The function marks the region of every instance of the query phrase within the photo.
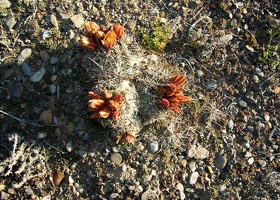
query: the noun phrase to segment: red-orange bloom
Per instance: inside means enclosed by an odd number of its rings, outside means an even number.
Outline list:
[[[106,34],[103,40],[101,41],[103,45],[106,49],[110,49],[115,46],[117,37],[116,33],[112,30],[109,30]]]
[[[169,108],[175,112],[179,113],[180,111],[179,104],[184,103],[186,103],[190,101],[189,97],[185,96],[184,97],[183,91],[179,88],[185,83],[185,79],[183,76],[179,75],[175,75],[170,79],[169,84],[165,85],[160,87],[158,91],[161,96],[161,103],[164,107],[168,107]]]
[[[122,102],[123,96],[120,94],[116,94],[118,95],[113,96],[112,92],[108,91],[109,90],[104,90],[103,93],[103,98],[93,92],[88,92],[88,95],[93,99],[89,100],[88,108],[96,112],[90,115],[91,120],[92,119],[97,118],[107,118],[110,116],[111,116],[113,120],[117,120],[119,113],[119,111],[118,111],[121,105],[121,100]]]
[[[97,45],[95,41],[91,38],[85,36],[81,36],[80,43],[81,45],[91,51],[93,51],[97,49]]]
[[[124,27],[119,24],[113,24],[113,29],[116,34],[118,39],[121,39],[124,33]]]

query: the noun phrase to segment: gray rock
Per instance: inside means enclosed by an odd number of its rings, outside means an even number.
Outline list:
[[[46,52],[44,51],[40,53],[40,58],[44,61],[45,61],[49,60],[51,56]]]
[[[66,147],[66,148],[68,152],[72,152],[73,150],[73,144],[71,140],[67,142]]]
[[[227,44],[233,39],[233,35],[229,34],[223,36],[221,36],[219,42],[221,44]]]
[[[27,77],[31,77],[33,73],[30,68],[28,64],[25,62],[24,61],[21,65],[21,69],[22,71]]]
[[[238,102],[240,107],[246,108],[247,107],[247,103],[245,101],[241,100]]]
[[[0,7],[1,9],[5,9],[10,8],[11,4],[11,2],[7,0],[0,0]]]
[[[193,172],[190,176],[189,184],[190,183],[192,185],[194,185],[197,181],[199,174],[199,173],[195,171],[196,172]]]
[[[272,135],[275,136],[280,136],[280,131],[279,127],[274,127],[274,129],[272,131]]]
[[[187,152],[188,157],[191,158],[195,156],[196,152],[195,148],[190,148]]]
[[[234,123],[232,119],[231,118],[228,122],[228,126],[229,130],[233,130],[234,126]]]
[[[45,73],[46,72],[45,67],[41,67],[38,71],[33,74],[29,79],[31,82],[39,82],[43,77]]]
[[[211,80],[213,81],[208,82],[206,86],[206,88],[210,90],[216,88],[217,86],[217,81],[215,80]]]
[[[45,40],[51,37],[51,35],[52,35],[50,31],[46,30],[44,30],[41,37],[44,41]]]
[[[49,86],[49,87],[51,94],[55,94],[56,92],[56,85],[53,84]]]
[[[258,160],[258,163],[262,169],[263,168],[267,165],[267,162],[264,160]]]
[[[6,24],[9,29],[12,29],[16,23],[16,21],[14,17],[10,17],[12,18],[7,19]]]
[[[78,149],[78,154],[83,158],[85,158],[87,155],[87,151],[86,151],[82,149],[80,149],[79,151]]]
[[[7,79],[13,75],[15,71],[13,70],[15,69],[10,68],[8,69],[3,73],[5,74],[1,77],[1,81],[3,81]]]
[[[223,156],[218,155],[218,157],[217,155],[214,161],[214,165],[219,169],[223,169],[227,163],[227,158],[226,158]]]
[[[59,58],[55,56],[51,56],[50,63],[50,64],[54,65],[58,63],[59,59]]]
[[[152,141],[154,142],[149,143],[147,147],[148,152],[153,153],[157,152],[159,148],[159,145],[157,141]]]
[[[218,187],[218,189],[220,194],[224,194],[226,191],[226,185],[222,184],[221,183]]]
[[[122,160],[122,158],[121,154],[117,153],[113,153],[111,156],[111,160],[114,164],[118,165],[121,164]]]
[[[256,75],[260,77],[264,77],[264,72],[262,72],[260,68],[255,68]]]
[[[270,24],[275,26],[279,26],[280,24],[280,20],[278,19],[277,19],[271,18],[273,19],[269,19],[268,22]]]
[[[27,196],[30,196],[34,193],[32,189],[28,187],[28,188],[25,189],[25,194],[26,192]]]
[[[50,19],[51,22],[54,27],[58,28],[58,24],[56,16],[53,14],[51,14]]]
[[[55,66],[51,65],[49,65],[45,67],[47,73],[51,75],[53,75],[54,74],[56,70]]]
[[[94,171],[89,170],[87,171],[87,175],[90,179],[94,179],[95,177],[94,173],[92,172]]]
[[[82,14],[76,14],[78,15],[74,15],[69,19],[74,23],[75,27],[80,28],[84,25],[85,22],[83,17]]]
[[[18,62],[17,63],[19,67],[31,54],[32,52],[33,51],[29,48],[25,48],[27,49],[24,49],[18,57],[17,60],[18,58]]]
[[[63,54],[61,57],[60,62],[62,63],[66,63],[68,59],[69,56],[67,54]]]
[[[15,86],[11,92],[11,94],[13,97],[17,97],[18,98],[22,97],[23,90],[23,86],[18,84],[18,85]]]
[[[236,115],[237,115],[239,111],[237,107],[236,109],[236,106],[232,105],[231,104],[228,108],[231,113],[231,114]]]
[[[209,151],[201,146],[200,146],[196,148],[196,153],[194,157],[196,159],[204,159],[208,157],[209,155]]]

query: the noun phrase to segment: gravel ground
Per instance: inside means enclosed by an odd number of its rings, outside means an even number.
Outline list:
[[[58,1],[28,0],[0,0],[0,133],[0,187],[1,199],[176,199],[280,199],[280,61],[278,48],[280,43],[280,4],[278,0],[239,1],[235,0],[205,1],[145,0],[141,1],[71,0]],[[191,98],[190,102],[181,106],[181,113],[176,113],[162,109],[160,114],[153,113],[153,109],[140,106],[140,110],[131,115],[131,122],[124,125],[115,124],[108,120],[92,120],[87,105],[89,100],[88,91],[98,92],[105,89],[116,89],[123,80],[131,82],[129,92],[133,99],[144,96],[153,97],[146,87],[155,83],[162,84],[176,73],[181,74],[188,79],[182,90]],[[125,36],[110,52],[100,49],[91,53],[79,45],[80,36],[85,34],[84,25],[88,20],[107,26],[112,23],[119,23],[125,27]],[[160,20],[163,34],[168,35],[166,48],[152,51],[144,41],[144,34],[155,30],[155,20]],[[137,135],[133,144],[116,143],[116,135],[123,130],[132,129],[136,127]],[[132,106],[126,106],[127,113]]]

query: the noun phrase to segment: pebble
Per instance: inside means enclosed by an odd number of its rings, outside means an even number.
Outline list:
[[[226,166],[227,162],[227,158],[223,156],[218,155],[218,157],[217,155],[214,161],[214,165],[219,169],[222,169]]]
[[[49,87],[51,94],[55,94],[56,92],[56,85],[52,84],[49,86]]]
[[[50,60],[50,64],[54,65],[58,63],[59,59],[59,58],[55,56],[51,56]]]
[[[87,175],[90,179],[94,179],[95,177],[94,173],[92,172],[94,171],[89,170],[87,171]]]
[[[44,30],[41,37],[43,41],[44,40],[45,40],[51,37],[51,35],[52,35],[50,31],[46,30]]]
[[[9,29],[12,29],[16,23],[16,21],[14,17],[10,17],[12,18],[7,19],[6,24]]]
[[[254,158],[252,157],[248,159],[248,164],[251,165],[254,163]]]
[[[53,65],[49,65],[45,67],[47,73],[51,75],[53,75],[55,73],[56,69]]]
[[[0,7],[1,9],[5,9],[10,8],[11,4],[11,2],[7,0],[0,0]]]
[[[263,168],[267,165],[267,162],[264,160],[258,160],[258,163],[262,169]]]
[[[247,107],[247,103],[245,101],[241,100],[238,101],[240,102],[238,102],[240,107],[245,108]]]
[[[194,157],[196,158],[194,159],[204,159],[208,157],[209,155],[209,151],[205,148],[204,148],[201,146],[200,146],[196,148],[196,153]]]
[[[15,190],[12,188],[10,188],[6,191],[8,191],[8,193],[14,195],[15,194]]]
[[[74,24],[76,28],[81,28],[83,26],[85,22],[83,17],[82,14],[76,14],[78,15],[73,15],[70,19]]]
[[[259,83],[259,79],[257,75],[253,75],[252,79],[255,83]]]
[[[51,22],[54,27],[58,28],[58,24],[56,16],[53,14],[51,14],[50,19]]]
[[[234,124],[233,120],[231,118],[228,123],[228,126],[229,130],[233,130]]]
[[[220,194],[224,194],[226,191],[226,185],[222,184],[221,183],[218,187],[218,189]]]
[[[66,63],[68,59],[68,55],[67,54],[63,54],[61,57],[60,62],[62,63]]]
[[[196,162],[194,161],[190,161],[188,164],[189,167],[192,172],[196,171],[197,167],[196,166]]]
[[[70,177],[69,175],[68,180],[68,181],[71,186],[74,182],[74,180],[71,175]]]
[[[122,172],[127,172],[127,165],[125,164],[123,164],[121,168]]]
[[[3,73],[5,74],[1,77],[1,81],[3,81],[7,79],[13,75],[15,71],[13,70],[15,69],[10,68],[8,69]]]
[[[117,153],[113,153],[111,156],[111,160],[114,164],[118,165],[121,164],[122,160],[122,158],[121,154]]]
[[[193,172],[190,176],[189,184],[190,183],[192,185],[196,183],[199,175],[199,173],[195,171],[196,172]]]
[[[188,157],[191,158],[195,156],[196,152],[195,148],[190,148],[187,153]]]
[[[274,127],[274,129],[272,131],[272,135],[275,136],[280,136],[280,129],[278,127]]]
[[[204,76],[204,72],[202,70],[198,70],[197,73],[198,77],[203,77]]]
[[[158,151],[159,145],[157,141],[152,141],[154,142],[149,143],[147,147],[148,152],[150,153],[154,153]]]
[[[86,151],[82,149],[80,149],[79,151],[78,149],[78,154],[83,158],[85,158],[87,155],[87,151]]]
[[[211,80],[213,81],[208,82],[206,86],[207,89],[213,89],[217,87],[217,81],[215,80]]]
[[[264,77],[264,72],[262,72],[260,68],[255,68],[256,75],[260,77]]]
[[[280,26],[280,20],[278,19],[270,18],[272,19],[268,19],[268,23],[275,26]]]
[[[38,71],[33,74],[29,79],[31,82],[37,82],[41,81],[41,80],[43,77],[45,73],[46,72],[45,67],[41,67]]]
[[[144,192],[143,191],[143,187],[140,185],[138,185],[136,186],[134,191],[138,193]]]
[[[30,68],[28,64],[25,62],[24,61],[21,65],[21,69],[22,71],[27,77],[31,77],[33,73]]]
[[[248,102],[251,103],[255,104],[258,102],[254,99],[253,95],[254,95],[253,91],[248,91],[247,93],[246,91],[245,97],[246,97]]]
[[[7,193],[3,191],[1,191],[1,200],[5,200],[10,198],[8,197],[11,196]]]
[[[66,148],[68,152],[72,152],[73,150],[73,144],[71,140],[67,142],[66,147]]]
[[[49,60],[51,56],[46,52],[44,51],[40,53],[40,58],[44,61],[45,61]]]
[[[18,58],[18,62],[17,63],[19,67],[31,54],[32,52],[33,51],[29,48],[25,48],[27,49],[24,49],[18,57],[17,60]]]
[[[25,193],[29,196],[31,196],[33,194],[33,190],[32,189],[28,187],[28,188],[25,189]]]
[[[182,183],[178,183],[176,186],[176,189],[180,191],[184,191],[184,187]]]
[[[119,195],[118,193],[113,193],[109,196],[109,200],[113,200],[118,199]]]
[[[142,200],[147,200],[151,199],[154,195],[154,194],[153,190],[150,189],[146,190],[143,194],[142,192],[141,199]]]
[[[23,86],[21,84],[17,84],[13,89],[11,92],[11,94],[13,97],[17,97],[18,98],[22,97],[23,91]]]
[[[270,120],[270,116],[267,114],[265,114],[264,117],[265,121],[269,121]]]
[[[229,34],[226,35],[222,36],[221,35],[219,42],[222,44],[226,44],[230,42],[233,38],[233,35]]]
[[[46,137],[47,133],[45,132],[39,132],[37,136],[38,139],[41,139]]]

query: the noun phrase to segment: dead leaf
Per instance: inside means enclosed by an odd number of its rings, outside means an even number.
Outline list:
[[[53,176],[53,180],[55,185],[58,186],[59,186],[62,180],[65,176],[63,171],[58,171],[54,173]]]

